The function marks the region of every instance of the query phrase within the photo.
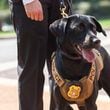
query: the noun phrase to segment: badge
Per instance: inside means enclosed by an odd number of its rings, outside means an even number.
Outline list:
[[[79,97],[80,95],[81,90],[80,86],[73,85],[69,87],[68,94],[67,92],[68,97],[75,99]]]

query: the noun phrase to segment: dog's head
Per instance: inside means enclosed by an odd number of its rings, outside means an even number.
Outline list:
[[[97,32],[102,32],[105,37],[106,35],[106,34],[99,22],[97,21],[95,17],[91,16],[84,15],[80,15],[76,14],[77,15],[73,15],[66,18],[64,18],[57,20],[50,25],[50,27],[49,27],[54,36],[56,36],[57,44],[58,48],[68,57],[74,58],[77,57],[82,57],[88,61],[88,62],[92,62],[94,60],[95,56],[92,50],[95,48],[99,48],[100,44],[100,40],[97,37]]]

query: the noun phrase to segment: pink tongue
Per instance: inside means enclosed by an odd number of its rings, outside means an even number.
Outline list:
[[[89,63],[90,61],[90,63],[94,61],[95,57],[95,55],[93,51],[91,50],[84,50],[83,48],[82,53],[82,54],[85,60],[86,59]]]

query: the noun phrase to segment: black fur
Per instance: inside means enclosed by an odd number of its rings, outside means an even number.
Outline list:
[[[95,79],[94,84],[94,91],[92,95],[86,101],[85,106],[81,107],[79,105],[79,109],[82,110],[97,110],[96,101],[99,89],[103,88],[110,97],[110,82],[109,84],[110,78],[110,66],[109,68],[110,62],[110,57],[106,50],[105,51],[104,47],[100,46],[100,42],[101,42],[97,37],[97,32],[101,32],[105,37],[106,35],[106,34],[99,22],[97,21],[95,17],[91,16],[84,15],[80,15],[76,14],[77,15],[68,16],[70,17],[60,19],[55,21],[55,22],[50,25],[50,29],[56,38],[57,45],[56,56],[56,65],[59,72],[62,77],[66,79],[73,80],[78,80],[85,76],[89,73],[91,65],[91,62],[88,62],[83,56],[80,50],[77,51],[76,48],[77,50],[79,45],[80,49],[92,50],[94,48],[98,50],[100,52],[103,59],[104,67],[102,71],[101,72],[100,78],[97,82],[97,79]],[[73,109],[68,107],[65,109],[65,105],[68,105],[68,101],[67,103],[64,98],[63,99],[59,91],[59,87],[55,84],[53,85],[54,91],[54,98],[56,102],[56,106],[55,110],[71,110]]]

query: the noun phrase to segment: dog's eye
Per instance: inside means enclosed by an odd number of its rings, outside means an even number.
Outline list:
[[[74,31],[76,32],[80,32],[84,30],[84,25],[82,23],[74,27]]]
[[[76,32],[80,31],[80,28],[78,27],[74,27],[74,31]]]
[[[80,31],[83,31],[85,27],[86,26],[82,23],[79,24]]]

